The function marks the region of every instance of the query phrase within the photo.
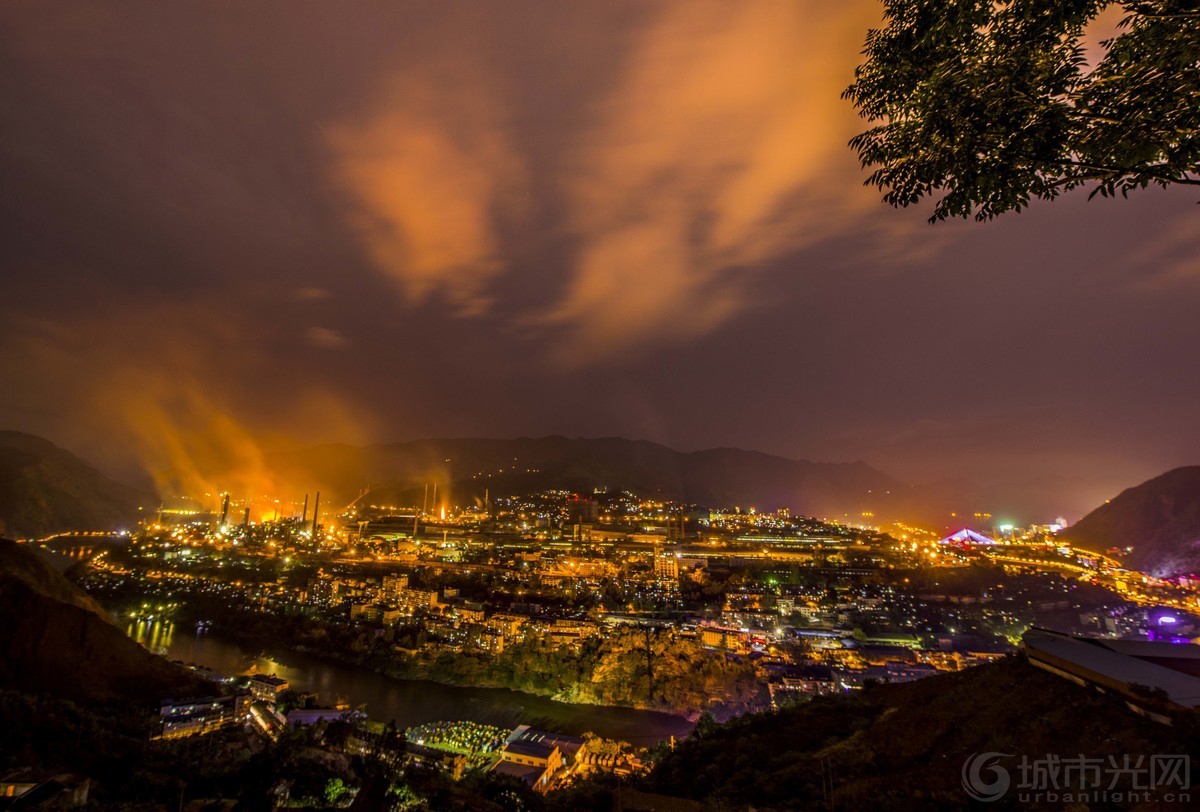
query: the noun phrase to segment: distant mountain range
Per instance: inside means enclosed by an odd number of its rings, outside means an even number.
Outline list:
[[[973,526],[985,531],[1012,516],[977,519],[974,513],[996,511],[995,504],[1022,504],[1016,488],[985,490],[966,480],[949,479],[913,487],[864,463],[821,463],[731,448],[682,453],[657,443],[616,438],[549,437],[506,439],[433,439],[363,446],[330,444],[266,455],[266,464],[297,500],[320,489],[324,510],[343,507],[368,488],[367,504],[420,505],[436,482],[439,504],[462,505],[492,497],[560,488],[586,494],[601,487],[715,507],[753,507],[766,512],[786,507],[795,513],[851,522],[907,520],[939,530]],[[88,464],[45,439],[18,432],[0,430],[0,533],[13,537],[40,537],[71,529],[115,529],[137,520],[138,506],[156,505],[159,498],[109,479]],[[1200,467],[1180,468],[1125,492],[1082,519],[1068,534],[1095,549],[1132,546],[1129,563],[1161,572],[1200,569]],[[1023,521],[1052,521],[1055,481],[1041,482],[1042,498]]]
[[[77,457],[41,437],[14,431],[0,431],[0,534],[18,538],[39,537],[66,530],[112,529],[136,520],[138,504],[152,504],[155,498],[109,479]]]
[[[366,486],[371,487],[370,503],[421,504],[426,484],[438,483],[440,502],[464,504],[483,499],[486,491],[495,496],[549,489],[565,489],[587,494],[598,488],[627,489],[639,494],[715,507],[738,506],[770,512],[784,507],[807,515],[861,521],[863,512],[892,515],[922,507],[927,516],[946,508],[953,499],[940,489],[913,488],[862,462],[837,464],[788,459],[764,453],[730,448],[680,452],[652,442],[613,438],[588,439],[553,436],[538,438],[496,439],[434,439],[384,445],[323,445],[296,452],[273,454],[267,463],[282,479],[349,501]]]
[[[209,694],[213,689],[186,670],[148,652],[122,632],[90,597],[73,585],[41,556],[34,547],[0,538],[0,688],[48,694],[79,701],[105,701],[119,699],[144,699]]]
[[[1200,572],[1200,465],[1178,468],[1127,490],[1090,513],[1066,531],[1065,535],[1081,546],[1102,552],[1112,548],[1120,550],[1120,559],[1133,568],[1161,576]]]

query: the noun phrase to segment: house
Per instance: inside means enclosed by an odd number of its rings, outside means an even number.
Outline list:
[[[254,701],[261,702],[272,705],[277,703],[280,695],[289,689],[289,684],[287,680],[271,675],[257,674],[251,678],[249,687]]]
[[[229,696],[205,697],[163,701],[160,705],[161,728],[154,738],[171,739],[206,734],[214,730],[244,721],[250,712],[251,696],[249,692],[243,691]]]
[[[535,741],[512,740],[511,736],[500,752],[501,759],[493,767],[493,772],[511,775],[527,783],[536,791],[545,793],[550,787],[552,779],[562,766],[563,760],[563,753],[556,745]]]

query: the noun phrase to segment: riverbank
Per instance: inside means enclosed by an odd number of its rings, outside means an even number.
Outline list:
[[[694,721],[707,711],[720,721],[768,707],[760,676],[749,662],[702,649],[693,641],[668,632],[655,632],[649,639],[639,630],[619,629],[581,641],[577,647],[555,645],[534,636],[511,645],[499,654],[407,640],[403,629],[368,630],[315,620],[299,615],[230,614],[214,607],[192,607],[181,615],[189,622],[211,620],[213,631],[253,649],[285,645],[339,664],[363,668],[393,679],[427,681],[453,687],[503,689],[563,703],[664,713]],[[652,677],[647,668],[648,658],[653,666]]]
[[[312,651],[298,651],[277,642],[260,645],[231,639],[219,632],[197,634],[191,628],[174,631],[165,644],[168,658],[205,667],[219,674],[274,673],[290,681],[292,689],[316,692],[323,705],[344,701],[355,707],[363,705],[371,718],[405,727],[447,720],[468,720],[510,728],[523,724],[575,735],[589,732],[647,747],[670,738],[682,739],[690,733],[694,723],[682,716],[650,710],[567,703],[502,687],[461,686],[421,679],[398,679]]]

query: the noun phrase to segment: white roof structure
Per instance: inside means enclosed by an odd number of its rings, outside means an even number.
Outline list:
[[[1078,679],[1108,687],[1127,690],[1136,685],[1162,690],[1171,703],[1186,708],[1200,707],[1200,678],[1177,668],[1186,669],[1197,655],[1197,646],[1135,641],[1115,641],[1081,638],[1037,628],[1028,630],[1023,637],[1023,645],[1032,663],[1054,672],[1064,672]],[[1163,665],[1177,659],[1177,667]]]
[[[998,543],[995,540],[973,531],[967,528],[964,528],[959,531],[947,537],[940,540],[938,544],[975,544],[994,545]]]

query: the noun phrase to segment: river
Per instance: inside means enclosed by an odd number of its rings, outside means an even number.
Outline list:
[[[285,678],[295,690],[316,692],[321,703],[330,706],[342,700],[355,707],[362,705],[371,719],[404,727],[442,720],[468,720],[510,728],[522,724],[575,736],[588,731],[607,738],[626,740],[638,746],[649,746],[673,736],[681,739],[691,731],[693,724],[681,716],[653,711],[572,704],[506,689],[451,686],[429,681],[394,679],[362,667],[344,664],[281,646],[256,651],[215,635],[175,627],[169,622],[143,622],[130,623],[128,634],[152,650],[165,651],[168,658],[203,667],[221,675],[244,674],[252,670]]]

